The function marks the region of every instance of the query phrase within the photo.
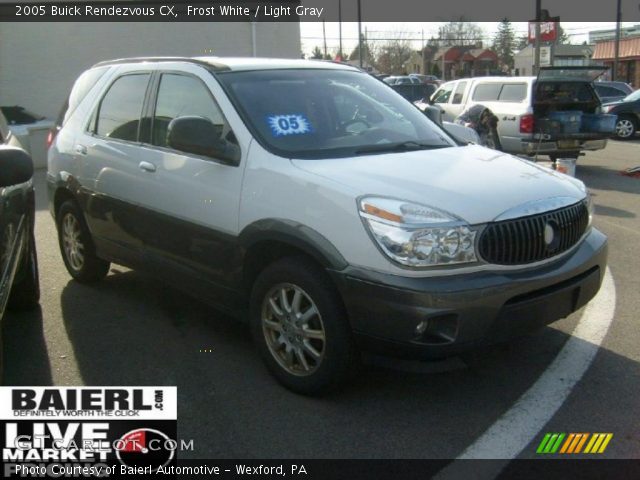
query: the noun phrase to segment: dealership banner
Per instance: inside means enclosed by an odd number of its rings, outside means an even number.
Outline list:
[[[105,477],[124,474],[157,473],[176,465],[178,445],[177,434],[177,402],[176,387],[106,387],[0,387],[0,415],[2,446],[2,473],[4,477],[33,477],[88,476]]]
[[[414,0],[352,0],[339,2],[335,0],[245,0],[227,1],[223,0],[166,2],[146,1],[113,1],[103,0],[86,2],[62,1],[49,1],[15,2],[0,0],[0,22],[223,22],[300,22],[335,21],[398,22],[488,21],[495,22],[506,18],[511,21],[527,21],[535,17],[535,1],[519,2],[511,0],[485,0],[481,2],[471,2],[467,0],[448,0],[444,2],[422,2]],[[568,22],[587,21],[599,22],[616,20],[616,9],[611,2],[599,0],[558,0],[552,3],[553,13]],[[636,0],[620,0],[625,22],[640,21],[640,11]]]
[[[116,478],[133,476],[175,478],[187,477],[258,478],[350,479],[403,480],[437,478],[452,467],[458,472],[468,472],[464,478],[482,478],[475,475],[484,472],[503,471],[500,478],[581,478],[640,478],[640,460],[598,460],[579,459],[556,462],[528,460],[457,460],[453,459],[421,460],[249,459],[204,459],[192,440],[177,437],[177,387],[132,387],[100,386],[96,387],[0,387],[0,432],[2,440],[2,474],[4,478]],[[544,436],[537,450],[545,455],[560,454],[575,456],[578,452],[603,454],[613,437],[611,433],[584,434],[551,432]],[[179,458],[179,452],[188,451],[186,458]],[[216,440],[216,431],[211,431],[212,439]],[[582,450],[582,437],[586,446]],[[283,458],[290,452],[283,451]]]

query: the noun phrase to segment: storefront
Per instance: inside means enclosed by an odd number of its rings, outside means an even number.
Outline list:
[[[640,36],[628,38],[620,40],[618,69],[616,79],[631,84],[635,89],[640,88]],[[601,63],[609,67],[613,71],[615,52],[615,41],[605,41],[596,44],[592,59],[596,62]]]

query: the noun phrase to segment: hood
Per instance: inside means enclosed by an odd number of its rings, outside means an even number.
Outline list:
[[[460,217],[471,224],[485,223],[493,220],[508,211],[526,204],[557,197],[572,197],[577,202],[585,197],[584,185],[578,180],[537,165],[533,162],[476,145],[444,149],[372,155],[347,158],[312,160],[291,160],[295,166],[305,171],[334,181],[351,188],[356,196],[367,195],[386,196],[419,203],[444,210]]]
[[[622,100],[622,99],[619,100],[607,102],[602,104],[602,107],[615,107],[624,103]],[[627,97],[622,97],[625,98]]]

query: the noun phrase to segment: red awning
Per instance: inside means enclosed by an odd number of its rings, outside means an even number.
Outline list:
[[[635,37],[631,38],[623,39],[620,42],[619,59],[627,59],[640,58],[640,37]],[[592,58],[594,60],[613,60],[615,56],[615,41],[607,41],[603,42],[600,42],[596,44]]]

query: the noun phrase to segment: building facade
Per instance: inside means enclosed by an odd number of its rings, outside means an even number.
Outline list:
[[[591,45],[546,45],[541,47],[541,66],[588,66],[594,64],[593,55],[594,47]],[[524,76],[529,76],[534,75],[535,49],[531,44],[514,54],[514,71],[515,75]]]
[[[589,32],[589,43],[592,44],[603,41],[614,40],[616,35],[616,29],[608,29],[606,30],[601,30],[593,31]],[[621,27],[621,38],[640,35],[640,25],[635,25],[628,27]]]
[[[19,105],[52,119],[56,117],[75,80],[81,72],[98,62],[116,58],[146,56],[200,56],[205,55],[301,58],[300,28],[298,22],[289,22],[146,23],[62,23],[3,23],[0,27],[0,105]]]
[[[620,40],[618,70],[615,80],[626,82],[633,86],[635,89],[640,88],[640,36],[636,36]],[[594,50],[593,59],[605,65],[610,67],[610,71],[613,71],[615,52],[615,41],[606,41],[597,43]]]

